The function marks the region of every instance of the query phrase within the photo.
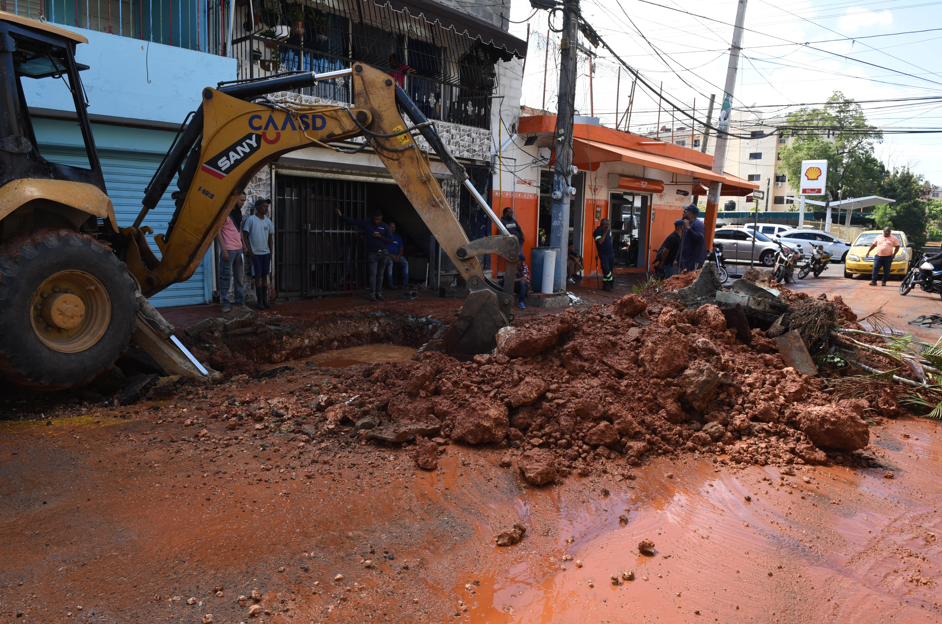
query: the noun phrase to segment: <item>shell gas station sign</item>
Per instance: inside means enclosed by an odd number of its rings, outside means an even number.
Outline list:
[[[824,195],[826,192],[827,170],[827,160],[807,160],[802,162],[800,184],[800,195]]]

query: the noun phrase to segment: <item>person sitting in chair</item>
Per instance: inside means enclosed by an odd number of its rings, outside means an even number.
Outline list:
[[[514,283],[514,291],[519,300],[518,308],[526,308],[524,301],[527,295],[529,289],[530,273],[524,254],[519,254],[518,261]],[[503,278],[498,281],[501,286],[505,285]]]

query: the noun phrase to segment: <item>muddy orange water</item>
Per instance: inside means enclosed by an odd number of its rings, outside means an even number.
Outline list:
[[[388,362],[410,360],[416,353],[415,348],[386,344],[372,344],[352,348],[330,351],[315,355],[311,359],[318,363],[320,367],[340,368],[364,363],[377,364]]]
[[[435,622],[517,623],[726,622],[940,622],[942,466],[942,426],[931,420],[904,420],[875,427],[871,452],[883,465],[880,469],[802,468],[787,476],[770,467],[719,468],[708,458],[656,459],[630,471],[614,462],[591,478],[568,477],[562,485],[539,489],[526,486],[514,472],[498,466],[503,451],[448,447],[436,472],[417,471],[407,451],[363,446],[353,440],[315,441],[315,460],[302,466],[283,451],[289,437],[239,441],[214,448],[195,439],[197,428],[158,422],[145,409],[130,419],[95,417],[0,425],[0,622],[200,622],[211,613],[214,623]],[[529,529],[517,546],[496,548],[492,535],[518,521]],[[655,541],[654,556],[640,556],[636,544],[645,538]],[[251,601],[237,600],[259,591],[259,615],[249,620]],[[627,570],[636,578],[613,586],[610,578]]]

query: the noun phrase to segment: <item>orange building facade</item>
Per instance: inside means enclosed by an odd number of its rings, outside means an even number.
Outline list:
[[[727,174],[719,175],[712,172],[712,156],[693,150],[600,126],[592,118],[577,118],[574,130],[574,163],[581,172],[572,178],[577,193],[570,203],[570,241],[583,260],[585,277],[598,272],[597,256],[592,233],[604,217],[610,219],[613,239],[616,247],[616,271],[648,271],[659,247],[674,228],[673,223],[682,216],[683,206],[691,204],[694,194],[704,196],[711,181],[723,182],[722,196],[737,196],[749,194],[757,185]],[[529,263],[532,247],[548,245],[551,204],[553,149],[556,120],[554,116],[520,117],[516,139],[499,156],[491,205],[499,216],[505,207],[511,207],[525,237],[523,252]],[[707,228],[708,245],[712,243],[716,215],[701,215]],[[504,267],[492,264],[500,274]]]

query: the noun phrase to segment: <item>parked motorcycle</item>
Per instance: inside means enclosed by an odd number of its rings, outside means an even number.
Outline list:
[[[779,283],[790,283],[794,281],[794,269],[801,257],[801,251],[784,245],[780,241],[775,241],[779,249],[776,255],[773,271],[773,279]]]
[[[724,253],[724,248],[722,244],[716,243],[713,246],[713,250],[707,257],[707,261],[715,263],[717,268],[721,283],[725,283],[728,279],[728,271],[725,264]]]
[[[927,258],[922,252],[913,250],[913,257],[910,270],[904,278],[899,289],[900,294],[905,296],[917,285],[925,292],[942,295],[942,253]]]
[[[799,270],[798,279],[804,279],[809,273],[813,273],[815,277],[819,277],[821,273],[827,269],[833,254],[825,251],[822,245],[811,243],[814,250],[806,264]]]

